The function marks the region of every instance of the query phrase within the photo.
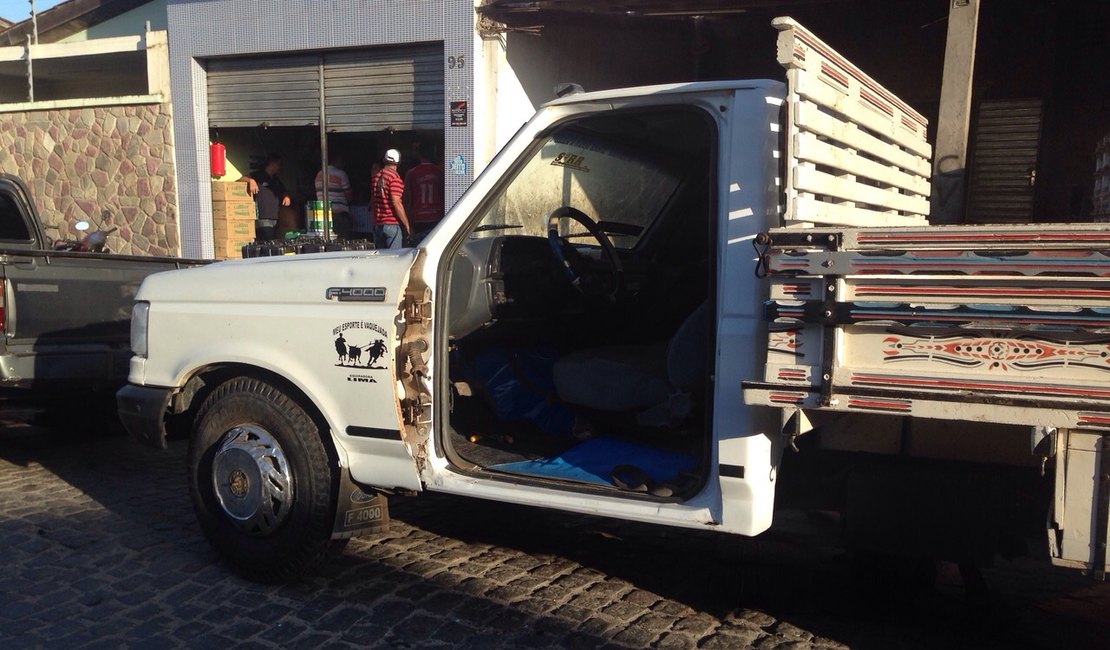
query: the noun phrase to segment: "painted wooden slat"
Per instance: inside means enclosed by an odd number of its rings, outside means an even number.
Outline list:
[[[913,133],[903,128],[893,120],[873,109],[872,105],[857,97],[853,97],[834,89],[823,81],[806,75],[802,71],[792,70],[787,75],[796,77],[792,84],[792,89],[798,96],[830,109],[884,137],[890,138],[893,142],[921,156],[931,156],[931,148],[925,140],[920,139]]]
[[[912,214],[928,215],[928,201],[920,197],[902,194],[898,194],[895,190],[876,187],[838,177],[807,167],[800,167],[794,172],[798,191],[828,196],[847,201],[851,201]]]
[[[910,225],[925,225],[927,220],[922,216],[907,216],[820,201],[810,197],[797,197],[793,203],[793,208],[799,212],[800,217],[789,217],[816,223],[863,227],[898,227]]]
[[[931,171],[928,159],[889,145],[890,144],[860,129],[851,123],[835,118],[814,104],[797,101],[793,115],[794,126],[800,130],[812,132],[820,136],[841,142],[850,147],[886,161],[893,165],[922,177],[928,177]]]
[[[897,187],[920,196],[927,196],[930,191],[929,183],[923,178],[903,172],[894,167],[887,166],[862,157],[848,149],[840,148],[818,139],[815,135],[808,133],[801,133],[795,136],[794,149],[799,160],[823,165],[855,175],[864,177],[886,185]]]

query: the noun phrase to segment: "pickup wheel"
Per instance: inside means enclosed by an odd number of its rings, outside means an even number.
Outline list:
[[[299,576],[318,564],[330,551],[334,510],[336,475],[322,441],[318,427],[298,403],[273,386],[257,379],[238,377],[219,386],[204,401],[198,413],[189,451],[190,490],[198,522],[208,541],[238,573],[254,581],[283,582]]]

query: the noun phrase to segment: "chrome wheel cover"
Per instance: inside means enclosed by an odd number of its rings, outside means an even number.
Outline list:
[[[255,424],[247,424],[230,429],[219,444],[212,463],[212,482],[217,501],[224,512],[241,532],[255,536],[267,536],[277,530],[287,518],[292,508],[294,496],[294,481],[291,468],[281,447],[266,430]]]

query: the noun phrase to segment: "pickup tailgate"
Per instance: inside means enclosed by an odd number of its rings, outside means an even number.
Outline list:
[[[767,360],[763,380],[743,383],[745,403],[791,408],[901,414],[935,418],[1110,430],[1110,229],[1096,223],[1071,225],[781,229],[761,236],[760,268],[770,279],[770,294],[764,310],[768,325]]]

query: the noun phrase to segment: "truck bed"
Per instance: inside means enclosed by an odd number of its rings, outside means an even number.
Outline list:
[[[897,414],[933,418],[1104,430],[1110,430],[1110,230],[1103,224],[978,226],[778,229],[760,236],[759,272],[769,275],[767,364],[763,380],[743,383],[745,403],[790,408]]]
[[[128,368],[130,315],[135,293],[149,274],[206,263],[202,260],[0,248],[0,282],[3,289],[2,327],[6,336],[0,346],[0,394],[7,389],[16,389],[18,395],[29,389],[36,391],[75,390],[82,392],[115,387],[125,382]]]

